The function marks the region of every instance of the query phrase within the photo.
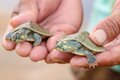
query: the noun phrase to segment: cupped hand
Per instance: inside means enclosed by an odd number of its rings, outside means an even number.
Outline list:
[[[114,4],[113,11],[111,15],[107,17],[98,24],[90,35],[91,40],[98,45],[104,45],[104,46],[106,50],[104,52],[96,54],[97,60],[98,65],[101,66],[109,66],[116,65],[120,64],[120,36],[118,36],[120,33],[120,21],[119,23],[120,19],[120,0],[116,0],[116,3]],[[84,57],[75,56],[71,59],[70,63],[74,66],[79,67],[86,67],[88,66],[87,59]]]
[[[80,25],[82,21],[82,11],[81,4],[80,0],[20,0],[19,4],[16,6],[12,14],[12,16],[10,20],[10,22],[8,26],[5,35],[17,26],[27,21],[30,21],[35,22],[41,25],[45,28],[49,30],[50,32],[54,34],[54,35],[47,40],[48,41],[43,41],[40,46],[34,47],[29,42],[25,42],[17,44],[13,43],[14,42],[9,42],[4,39],[3,40],[3,46],[6,48],[4,49],[10,50],[8,51],[14,50],[21,56],[26,57],[30,57],[31,60],[35,61],[39,61],[45,59],[47,60],[45,61],[49,63],[52,62],[62,62],[63,60],[68,61],[69,61],[72,56],[71,54],[64,54],[64,52],[61,56],[60,52],[56,51],[54,48],[57,40],[59,40],[62,36],[74,33],[78,31],[80,27]],[[56,59],[58,58],[59,60]]]

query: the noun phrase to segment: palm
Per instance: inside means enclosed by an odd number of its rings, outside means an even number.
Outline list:
[[[56,32],[59,31],[65,31],[67,33],[72,33],[77,31],[79,27],[81,22],[81,17],[82,19],[81,15],[81,11],[76,9],[71,9],[69,8],[73,8],[77,7],[75,5],[71,6],[70,7],[71,3],[67,2],[68,3],[63,4],[64,0],[62,2],[60,1],[56,3],[59,5],[55,5],[54,8],[50,8],[53,6],[47,7],[46,11],[47,10],[48,10],[47,14],[46,12],[37,12],[39,13],[38,17],[38,21],[37,22],[41,25],[53,32],[56,31]],[[68,27],[69,27],[70,31],[69,31],[67,27]],[[41,8],[42,7],[38,8],[41,9]],[[39,5],[41,5],[40,3]],[[75,13],[72,13],[73,12]],[[67,31],[66,29],[67,28]]]

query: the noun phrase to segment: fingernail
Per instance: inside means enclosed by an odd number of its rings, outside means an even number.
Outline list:
[[[107,40],[107,36],[106,32],[102,29],[99,29],[97,30],[93,33],[94,37],[99,43],[103,43]]]

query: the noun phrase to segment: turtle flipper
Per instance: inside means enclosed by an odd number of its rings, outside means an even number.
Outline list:
[[[41,42],[42,39],[40,35],[36,33],[33,34],[35,40],[34,45],[35,46],[39,46]]]
[[[81,49],[77,48],[79,49],[75,51],[74,54],[81,55],[85,55],[87,58],[89,66],[90,69],[91,67],[96,68],[94,67],[98,65],[96,62],[96,57],[88,50],[83,47],[84,48],[79,48]]]
[[[99,65],[96,63],[96,58],[90,51],[86,50],[85,49],[84,54],[87,56],[88,60],[89,68],[93,67],[94,69],[95,67],[95,66]]]

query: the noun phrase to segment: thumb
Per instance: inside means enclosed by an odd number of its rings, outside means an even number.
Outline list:
[[[11,21],[10,19],[10,24],[14,27],[15,27],[27,21],[29,21],[36,22],[38,13],[36,2],[35,0],[20,0],[19,4],[17,6],[13,11]]]
[[[120,12],[117,12],[115,13],[110,16],[106,18],[98,24],[91,34],[90,35],[91,40],[94,42],[99,45],[103,45],[113,40],[119,35],[120,31],[120,21],[119,23],[120,19],[120,15],[119,14]]]

